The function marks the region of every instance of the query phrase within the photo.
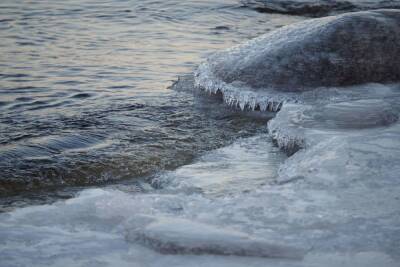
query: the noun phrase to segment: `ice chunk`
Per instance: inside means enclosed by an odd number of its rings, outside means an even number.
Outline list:
[[[301,259],[305,254],[304,250],[288,246],[272,244],[260,238],[256,238],[234,230],[217,227],[207,224],[193,222],[188,220],[180,219],[164,218],[150,224],[143,229],[137,230],[130,234],[130,238],[165,254],[208,254],[227,255],[250,256],[274,258]]]
[[[276,115],[276,117],[268,122],[268,127],[269,133],[273,140],[274,140],[278,147],[285,151],[290,155],[293,154],[299,150],[306,147],[306,143],[304,129],[301,124],[304,114],[305,110],[310,109],[310,106],[291,104],[286,104],[282,110]]]
[[[268,127],[269,133],[278,146],[282,149],[292,154],[302,148],[308,147],[312,144],[316,144],[328,136],[345,136],[355,134],[350,130],[368,129],[380,127],[385,127],[397,123],[400,112],[400,108],[398,104],[400,97],[399,91],[388,89],[384,94],[383,92],[377,93],[364,85],[362,86],[355,86],[348,90],[354,92],[353,96],[345,96],[348,91],[339,98],[333,99],[330,104],[316,96],[313,101],[308,101],[308,104],[293,104],[287,103],[275,117],[268,122]],[[367,91],[367,95],[356,95],[359,90]],[[355,95],[357,100],[351,100]],[[384,90],[385,87],[377,86]]]

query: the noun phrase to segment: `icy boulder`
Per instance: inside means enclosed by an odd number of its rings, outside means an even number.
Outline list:
[[[195,75],[195,82],[196,86],[212,93],[220,92],[228,104],[255,109],[266,109],[274,111],[280,108],[280,103],[298,97],[299,93],[322,87],[340,87],[375,82],[380,83],[395,82],[400,80],[400,11],[394,10],[375,10],[309,20],[287,26],[249,41],[243,44],[215,54],[209,57],[207,61],[200,65]]]
[[[384,8],[400,8],[400,0],[244,0],[242,2],[243,6],[251,8],[260,12],[273,13],[279,13],[295,15],[304,15],[317,17],[335,13],[375,9]]]

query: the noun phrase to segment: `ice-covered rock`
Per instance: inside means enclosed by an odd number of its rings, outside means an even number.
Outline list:
[[[316,17],[336,13],[351,11],[369,10],[373,9],[392,8],[400,8],[400,1],[396,0],[243,0],[242,3],[244,7],[248,7],[256,10],[260,12],[273,13],[279,13],[295,15],[303,15]]]
[[[249,41],[243,44],[215,54],[209,57],[206,62],[200,65],[195,75],[195,85],[211,93],[221,92],[226,103],[244,108],[278,111],[284,101],[293,102],[302,98],[301,93],[317,88],[326,87],[341,87],[359,84],[378,82],[383,83],[395,82],[400,80],[400,11],[394,10],[377,10],[360,12],[309,20],[287,26]]]

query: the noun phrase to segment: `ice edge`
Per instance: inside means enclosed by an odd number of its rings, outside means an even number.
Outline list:
[[[256,91],[249,87],[241,85],[240,87],[236,87],[221,80],[212,73],[207,62],[203,62],[194,73],[194,87],[210,94],[222,93],[223,101],[229,106],[234,107],[238,107],[242,110],[248,109],[249,110],[255,110],[277,112],[280,110],[284,103],[289,102],[299,102],[299,98],[292,93],[285,92],[284,94],[274,90]]]

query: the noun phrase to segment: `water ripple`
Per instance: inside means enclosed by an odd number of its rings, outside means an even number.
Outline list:
[[[210,104],[200,103],[191,96],[165,90],[178,75],[191,72],[202,57],[218,49],[224,48],[279,26],[303,19],[278,15],[264,15],[252,10],[241,9],[238,1],[146,1],[94,1],[90,0],[46,1],[30,2],[5,0],[0,2],[0,54],[0,170],[0,195],[8,195],[33,190],[72,185],[88,185],[138,177],[167,168],[173,168],[186,162],[207,150],[227,144],[237,137],[249,135],[262,128],[265,122],[250,120]]]

